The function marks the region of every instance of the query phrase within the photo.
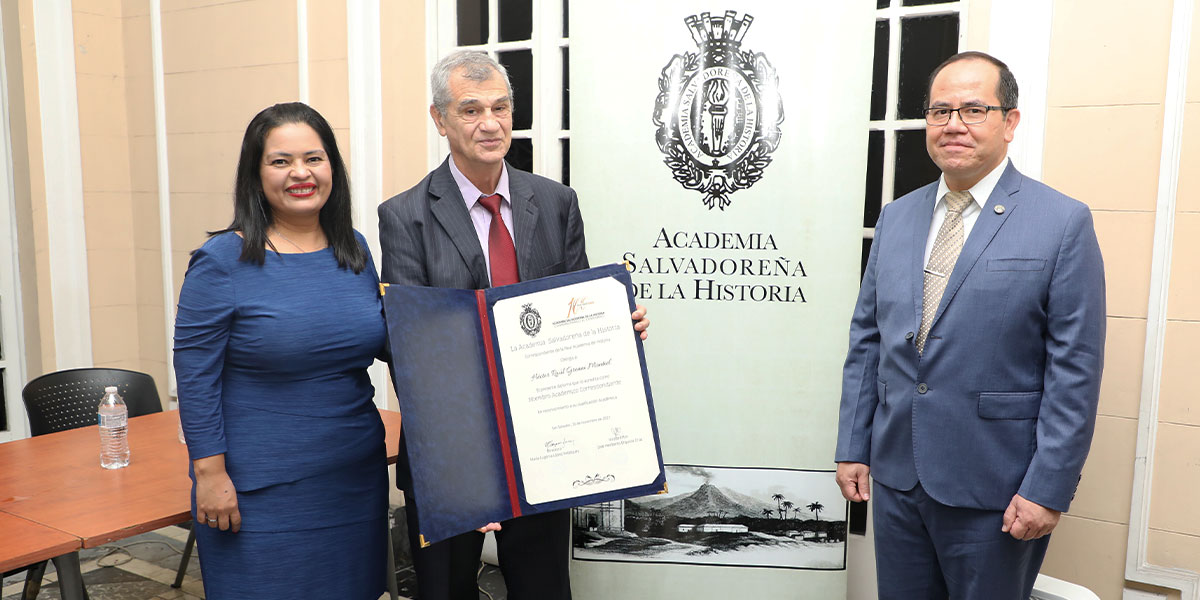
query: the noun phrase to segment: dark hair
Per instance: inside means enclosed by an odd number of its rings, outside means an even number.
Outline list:
[[[274,221],[270,206],[262,188],[260,170],[266,139],[271,131],[282,125],[296,123],[309,125],[320,137],[332,171],[332,187],[330,195],[319,214],[319,222],[340,267],[350,269],[357,274],[366,267],[366,252],[355,237],[352,221],[351,197],[348,173],[337,146],[334,134],[328,123],[317,111],[300,102],[276,104],[261,111],[250,121],[244,135],[236,172],[234,195],[234,219],[226,229],[210,232],[209,236],[232,231],[241,232],[243,240],[240,260],[251,262],[261,265],[265,263],[265,246],[276,247],[268,240],[267,230]]]
[[[989,63],[998,68],[999,76],[996,92],[1001,104],[1005,109],[1004,113],[1018,106],[1018,87],[1015,77],[1006,64],[998,59],[986,53],[978,51],[966,51],[954,55],[948,58],[935,69],[929,77],[925,105],[929,105],[933,82],[938,74],[947,66],[956,62],[967,60],[981,60]]]

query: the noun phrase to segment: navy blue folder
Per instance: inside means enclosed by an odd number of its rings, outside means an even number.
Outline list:
[[[485,525],[524,515],[664,492],[666,481],[644,352],[639,336],[631,330],[630,343],[636,345],[658,464],[658,477],[650,484],[536,504],[526,502],[505,384],[495,328],[491,322],[495,302],[553,288],[608,277],[618,279],[627,289],[630,313],[634,308],[630,275],[622,265],[616,264],[483,290],[472,290],[386,285],[383,300],[391,350],[393,382],[399,401],[414,491],[421,507],[417,514],[422,544],[427,545]]]

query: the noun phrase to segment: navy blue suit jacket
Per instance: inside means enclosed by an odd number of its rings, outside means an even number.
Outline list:
[[[933,499],[950,506],[1004,510],[1015,493],[1051,509],[1067,510],[1074,493],[1092,438],[1099,394],[1105,335],[1105,294],[1103,266],[1089,207],[1021,174],[1009,163],[970,232],[935,315],[923,355],[919,355],[914,342],[922,314],[924,254],[935,204],[936,181],[887,205],[879,217],[850,332],[850,348],[844,369],[836,460],[867,463],[876,482],[903,492],[920,483]]]

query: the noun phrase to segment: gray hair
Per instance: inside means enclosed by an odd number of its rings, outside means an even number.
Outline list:
[[[492,77],[494,73],[499,73],[504,80],[512,104],[513,91],[507,71],[504,66],[484,52],[471,50],[460,50],[447,55],[437,62],[433,68],[430,77],[433,105],[440,115],[445,116],[449,104],[453,100],[450,89],[450,76],[458,70],[463,69],[462,76],[471,81],[480,82],[486,81]]]

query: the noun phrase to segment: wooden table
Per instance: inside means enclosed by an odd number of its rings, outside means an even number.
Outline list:
[[[0,573],[43,561],[64,554],[76,551],[81,548],[81,540],[74,536],[20,517],[0,512],[0,529],[3,533],[3,544],[0,544]]]
[[[190,484],[186,447],[178,441],[178,412],[168,411],[129,419],[128,435],[131,454],[130,466],[110,471],[99,466],[99,433],[96,425],[0,444],[0,531],[4,531],[0,565],[13,563],[12,568],[84,548],[91,548],[190,519]],[[386,430],[388,463],[396,463],[401,416],[397,412],[380,410]],[[27,556],[35,556],[27,562],[19,563]]]

